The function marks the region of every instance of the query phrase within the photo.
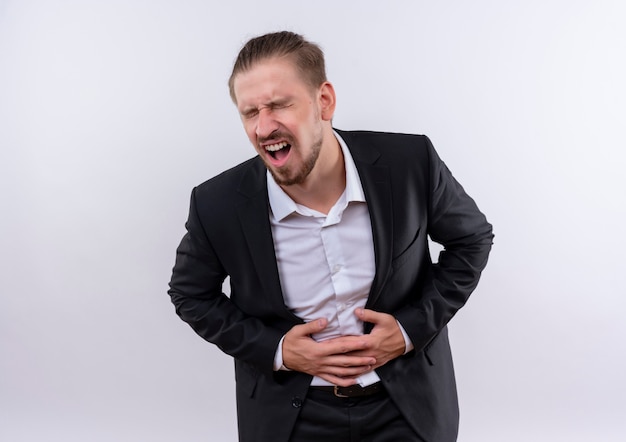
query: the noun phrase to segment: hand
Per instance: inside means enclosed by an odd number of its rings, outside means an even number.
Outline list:
[[[404,354],[406,347],[406,343],[404,337],[396,320],[392,315],[371,310],[358,308],[355,313],[360,320],[374,324],[371,333],[360,337],[367,343],[366,349],[353,351],[349,355],[360,356],[369,356],[375,359],[376,361],[372,368],[375,369]]]
[[[294,326],[285,336],[282,347],[283,363],[287,368],[317,376],[339,386],[349,386],[355,384],[358,377],[363,374],[372,370],[377,361],[373,356],[359,353],[368,349],[368,344],[364,336],[344,336],[320,342],[314,340],[311,335],[322,331],[327,325],[327,320],[322,318],[305,324]]]

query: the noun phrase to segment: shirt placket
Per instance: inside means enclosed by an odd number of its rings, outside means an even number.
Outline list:
[[[334,305],[338,329],[340,330],[346,326],[350,321],[348,315],[352,314],[349,308],[350,307],[347,295],[349,288],[349,282],[347,279],[346,264],[345,247],[343,247],[337,217],[329,214],[322,228],[321,235],[325,254],[330,274],[330,278],[333,288],[335,300]]]

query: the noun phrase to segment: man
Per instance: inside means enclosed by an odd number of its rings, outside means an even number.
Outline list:
[[[456,182],[425,136],[334,130],[331,123],[336,103],[335,91],[326,78],[323,54],[317,46],[290,32],[279,32],[251,39],[238,54],[229,83],[231,96],[240,114],[246,132],[258,155],[193,189],[186,234],[179,246],[169,292],[179,316],[191,325],[198,334],[234,358],[240,441],[413,441],[444,442],[457,440],[458,404],[446,324],[470,296],[486,263],[493,237],[491,227],[472,200]],[[430,263],[427,236],[445,246],[437,264]],[[231,297],[222,294],[222,283],[230,275]]]

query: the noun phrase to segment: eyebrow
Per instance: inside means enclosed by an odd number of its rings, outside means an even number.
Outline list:
[[[240,114],[246,115],[257,111],[263,108],[273,108],[285,105],[292,99],[289,95],[285,97],[281,97],[270,101],[263,104],[259,107],[251,106],[242,108]]]

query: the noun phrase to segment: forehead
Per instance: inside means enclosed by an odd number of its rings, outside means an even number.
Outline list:
[[[264,102],[273,100],[278,97],[283,97],[296,95],[309,91],[308,85],[303,78],[301,73],[289,59],[284,57],[280,58],[272,58],[256,62],[248,70],[238,73],[235,77],[233,83],[233,87],[238,107],[257,105]]]

